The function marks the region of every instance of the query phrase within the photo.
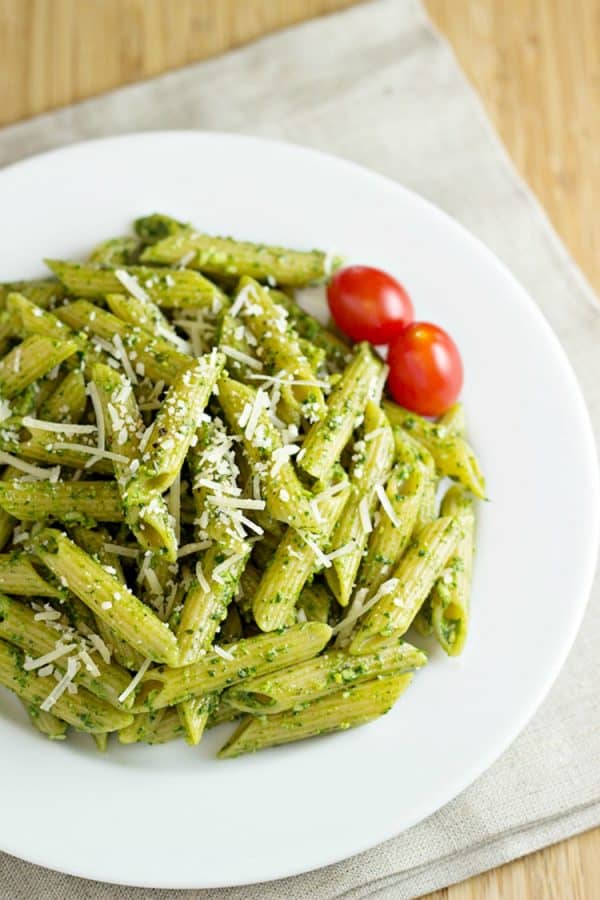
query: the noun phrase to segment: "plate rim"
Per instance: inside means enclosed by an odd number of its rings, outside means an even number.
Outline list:
[[[188,139],[203,141],[266,144],[288,152],[297,152],[379,182],[389,190],[401,194],[452,229],[500,275],[509,281],[520,306],[536,321],[568,387],[570,400],[580,428],[580,447],[589,478],[588,491],[590,502],[585,532],[588,536],[587,564],[579,576],[580,588],[560,646],[547,670],[545,679],[523,707],[518,717],[512,718],[495,744],[455,780],[450,791],[443,791],[417,806],[409,822],[399,827],[380,827],[375,835],[373,828],[367,842],[354,840],[352,850],[332,855],[323,850],[321,857],[308,866],[301,864],[248,880],[237,876],[198,883],[187,878],[145,882],[139,879],[108,879],[108,883],[146,888],[171,889],[213,889],[266,883],[311,872],[353,857],[397,836],[443,808],[471,785],[502,756],[525,728],[553,687],[573,646],[587,608],[596,569],[600,539],[600,472],[593,429],[584,395],[572,365],[556,334],[537,303],[509,268],[486,244],[459,221],[436,204],[392,178],[347,158],[296,142],[235,132],[185,129],[153,129],[102,136],[75,142],[30,155],[0,168],[0,186],[16,170],[41,163],[50,158],[79,152],[94,145],[126,143],[134,141]],[[99,882],[107,882],[107,876],[56,864],[44,857],[43,853],[25,853],[20,849],[2,845],[0,850],[19,859],[62,873]]]

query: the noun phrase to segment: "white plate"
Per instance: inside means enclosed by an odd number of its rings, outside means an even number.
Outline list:
[[[197,750],[180,743],[154,748],[112,746],[103,757],[82,736],[62,744],[46,742],[30,728],[20,707],[6,692],[0,692],[0,849],[46,866],[91,878],[154,887],[188,888],[233,885],[299,873],[350,856],[392,836],[435,811],[473,781],[515,738],[548,691],[574,639],[590,589],[598,539],[598,479],[591,429],[576,380],[560,346],[531,299],[488,250],[439,210],[398,185],[349,163],[297,147],[229,135],[173,132],[120,137],[74,146],[26,161],[0,173],[0,279],[42,275],[41,257],[79,257],[101,238],[125,232],[135,216],[159,209],[207,230],[301,247],[323,247],[393,272],[408,288],[420,318],[437,321],[456,337],[466,367],[465,401],[472,441],[482,460],[492,503],[481,505],[470,638],[463,657],[451,661],[434,648],[431,661],[391,714],[364,728],[220,763],[214,757],[230,725],[209,733]]]

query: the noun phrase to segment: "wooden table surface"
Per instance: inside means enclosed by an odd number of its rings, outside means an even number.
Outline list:
[[[600,291],[600,217],[595,212],[600,193],[600,0],[424,0],[433,21],[449,39],[467,75],[479,93],[510,155],[545,207],[555,227],[596,289]],[[280,27],[351,5],[349,0],[31,0],[0,0],[0,84],[2,88],[0,124],[6,124],[222,52]],[[592,900],[600,896],[600,828],[430,896],[429,900]]]

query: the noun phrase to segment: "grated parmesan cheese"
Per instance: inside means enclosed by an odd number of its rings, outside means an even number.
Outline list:
[[[145,430],[142,435],[139,442],[139,450],[140,454],[145,451],[152,433],[153,429],[153,424],[150,424]]]
[[[181,513],[181,489],[180,470],[179,470],[170,488],[168,498],[168,509],[174,520],[174,530],[177,542],[179,544],[181,533],[181,521],[180,517]]]
[[[96,431],[96,426],[90,425],[82,425],[66,423],[60,423],[43,420],[28,416],[24,416],[21,421],[22,425],[27,428],[31,428],[60,433],[71,434],[90,434]]]
[[[12,410],[9,402],[5,399],[0,397],[0,423],[8,419],[12,416]]]
[[[258,360],[241,351],[238,350],[227,345],[221,345],[220,350],[227,356],[248,366],[253,369],[258,370],[262,369],[262,363]]]
[[[42,656],[34,659],[26,655],[23,667],[26,671],[33,671],[59,659],[78,648],[76,644],[64,644],[59,640],[56,645],[54,650],[50,651]]]
[[[121,362],[126,375],[130,382],[137,385],[139,383],[124,345],[121,335],[117,333],[113,337],[113,343],[117,352],[117,356]]]
[[[334,560],[350,553],[354,550],[356,545],[352,539],[351,541],[339,548],[326,555],[326,557],[330,564]]]
[[[196,564],[195,571],[196,577],[200,586],[205,592],[210,593],[210,586],[208,581],[203,571],[201,561],[198,561]]]
[[[53,675],[54,671],[54,665],[50,664],[38,670],[39,677],[48,677]]]
[[[178,548],[177,557],[179,559],[189,555],[197,553],[207,549],[211,546],[212,541],[209,540],[205,541],[201,541],[185,544]]]
[[[367,497],[363,497],[360,502],[358,511],[361,527],[365,534],[372,532],[373,528],[370,517],[369,508],[369,501]]]
[[[94,460],[86,464],[86,468],[98,460],[102,459],[106,459],[125,464],[129,462],[128,458],[121,454],[105,450],[101,451],[97,447],[75,443],[60,442],[54,445],[57,450],[67,449],[84,453],[94,456]]]
[[[328,558],[322,551],[314,540],[309,536],[301,532],[298,532],[304,541],[314,553],[316,563],[320,566],[327,568],[331,566],[331,562]]]
[[[367,612],[383,597],[392,592],[397,588],[399,581],[396,577],[384,582],[370,600],[364,604],[368,591],[365,587],[357,590],[353,601],[348,610],[347,616],[332,629],[332,635],[340,634],[340,636],[347,634],[358,619]]]
[[[382,508],[394,526],[398,527],[400,523],[397,516],[385,491],[384,486],[380,483],[375,486],[375,492],[381,504]]]
[[[114,273],[115,276],[124,288],[134,297],[143,304],[147,304],[152,302],[149,296],[139,283],[136,277],[125,271],[117,268]]]
[[[368,442],[381,435],[386,433],[389,429],[385,427],[380,427],[373,430],[364,435],[364,443]]]
[[[233,554],[225,560],[216,566],[213,571],[213,575],[219,575],[228,570],[232,567],[238,562],[242,561],[246,557],[247,553],[243,552],[241,553]]]
[[[107,542],[103,544],[103,549],[107,552],[115,555],[133,559],[137,559],[139,555],[139,550],[121,545]]]
[[[146,673],[152,661],[151,659],[147,658],[141,665],[139,670],[122,693],[118,698],[119,702],[123,703],[137,687]]]
[[[67,662],[67,668],[65,673],[60,679],[56,685],[40,706],[40,709],[46,712],[50,711],[66,690],[73,680],[80,668],[80,662],[73,657],[70,657]]]
[[[189,265],[190,262],[192,262],[196,255],[196,251],[193,250],[189,251],[180,258],[177,264],[176,268],[182,269]]]
[[[87,386],[87,392],[91,400],[97,424],[97,446],[100,451],[106,450],[106,431],[104,415],[100,394],[96,385],[94,382],[89,382]]]
[[[89,654],[87,650],[82,649],[78,655],[87,670],[91,674],[95,677],[100,677],[101,673],[99,669]]]
[[[110,663],[111,659],[111,654],[106,644],[98,634],[89,633],[88,638],[100,655],[104,662]]]
[[[266,508],[266,501],[246,498],[230,497],[220,496],[222,497],[210,496],[206,498],[209,504],[231,509],[245,509],[262,510]]]
[[[15,456],[4,451],[0,451],[0,463],[13,467],[39,480],[52,480],[56,473],[60,473],[60,466],[48,468],[39,467],[28,463]]]
[[[333,497],[346,488],[348,482],[342,480],[335,483],[335,484],[319,493],[315,499],[319,503],[324,500]]]
[[[238,419],[238,424],[241,429],[244,429],[246,426],[250,417],[252,410],[252,405],[246,402]]]
[[[216,644],[214,644],[213,649],[216,654],[223,659],[229,661],[233,661],[235,658],[233,654],[227,650]]]

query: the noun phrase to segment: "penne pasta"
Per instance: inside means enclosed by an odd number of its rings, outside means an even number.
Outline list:
[[[289,710],[276,715],[253,717],[246,717],[219,753],[219,758],[226,759],[262,749],[337,731],[342,731],[365,724],[388,712],[411,682],[413,674],[401,674],[373,680],[345,688],[317,700],[300,710]]]
[[[476,497],[485,497],[483,476],[465,436],[465,413],[459,402],[433,422],[382,398],[398,373],[390,354],[391,372],[370,343],[352,343],[302,307],[317,297],[297,289],[326,282],[331,309],[345,275],[330,279],[342,260],[320,250],[299,250],[205,235],[168,214],[156,213],[137,218],[133,233],[101,240],[84,261],[46,260],[53,277],[0,284],[0,684],[17,694],[38,734],[59,741],[73,728],[91,734],[96,748],[104,753],[115,730],[121,744],[159,744],[179,739],[197,747],[206,729],[246,716],[219,755],[224,758],[369,722],[388,711],[426,661],[425,653],[404,641],[407,629],[434,636],[449,657],[460,654],[468,631]],[[445,476],[458,482],[437,501]]]

